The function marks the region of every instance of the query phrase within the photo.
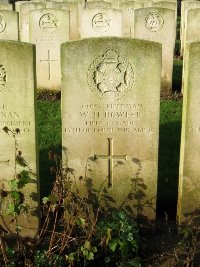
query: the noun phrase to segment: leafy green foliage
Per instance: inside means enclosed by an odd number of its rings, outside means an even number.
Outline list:
[[[34,267],[50,267],[54,266],[59,267],[64,266],[64,262],[63,257],[60,256],[52,252],[50,256],[48,256],[48,251],[43,251],[37,250],[34,256]],[[56,265],[54,264],[56,261]]]
[[[138,256],[139,242],[138,228],[134,220],[124,211],[114,210],[108,218],[107,216],[104,220],[100,220],[97,224],[96,234],[99,235],[101,242],[101,246],[105,254],[105,263],[110,264],[118,263],[119,266],[133,266],[137,267],[141,266],[140,264],[140,260]]]

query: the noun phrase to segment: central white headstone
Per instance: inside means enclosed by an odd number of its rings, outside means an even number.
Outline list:
[[[83,193],[85,186],[84,182],[90,181],[92,190],[107,190],[109,196],[115,199],[115,204],[109,203],[118,208],[123,202],[130,206],[136,216],[143,214],[150,219],[155,219],[155,212],[157,181],[158,142],[160,90],[161,56],[161,45],[153,42],[123,38],[111,37],[107,38],[90,38],[74,42],[65,43],[61,45],[62,71],[62,116],[63,162],[65,166],[74,171],[74,179],[79,187],[79,191]],[[81,64],[76,63],[81,60]]]

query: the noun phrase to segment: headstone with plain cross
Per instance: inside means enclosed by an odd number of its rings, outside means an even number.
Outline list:
[[[184,83],[183,106],[182,124],[181,143],[180,157],[179,174],[179,183],[178,206],[178,219],[179,223],[187,223],[188,225],[199,226],[200,224],[199,205],[200,193],[200,183],[199,179],[200,175],[200,166],[199,162],[200,156],[199,146],[200,140],[200,115],[199,117],[200,109],[200,93],[199,89],[200,85],[199,75],[200,71],[200,41],[194,42],[187,42],[185,47],[184,56],[185,63],[184,66]]]
[[[175,18],[175,11],[171,9],[161,8],[154,8],[148,7],[150,8],[136,9],[134,12],[134,20],[133,24],[134,28],[134,32],[133,36],[140,39],[149,40],[159,42],[162,44],[162,79],[161,86],[163,95],[170,95],[172,91],[172,82],[173,64],[173,60],[175,41],[175,28],[176,23]]]
[[[0,182],[1,186],[0,190],[7,190],[11,191],[8,182],[12,179],[21,171],[25,170],[30,172],[31,182],[26,185],[24,189],[21,190],[25,197],[25,202],[29,207],[29,211],[27,215],[20,215],[18,219],[18,223],[21,228],[21,235],[32,238],[36,236],[39,228],[39,211],[38,168],[37,170],[38,157],[36,141],[36,129],[35,106],[36,81],[35,80],[35,49],[34,45],[10,41],[4,41],[0,40],[0,165],[1,169],[0,176]],[[0,214],[0,224],[7,230],[9,235],[12,235],[15,231],[16,225],[12,222],[12,218],[5,213],[7,206],[7,198],[1,199]],[[16,143],[11,132],[8,134],[1,129],[7,126],[9,130],[14,131],[18,128],[20,131],[16,136]],[[15,165],[15,159],[16,155],[21,157],[26,166]]]
[[[114,36],[122,37],[122,11],[120,10],[105,8],[104,9],[100,8],[94,8],[92,9],[83,9],[80,15],[80,32],[81,38],[92,37]]]
[[[106,188],[111,197],[115,198],[117,206],[127,200],[131,207],[141,208],[141,213],[155,220],[155,214],[157,179],[158,140],[159,118],[161,59],[161,44],[147,41],[125,38],[107,37],[90,38],[73,42],[69,42],[61,45],[62,94],[62,118],[63,164],[71,170],[74,170],[75,180],[79,187],[79,192],[84,193],[84,179],[92,180],[92,187],[97,190]],[[134,190],[135,186],[142,191],[141,198],[133,200],[139,191]],[[128,200],[129,192],[133,198]],[[81,65],[76,64],[81,60]]]
[[[18,13],[14,11],[6,10],[0,10],[0,39],[18,41],[19,39],[19,30],[18,17]]]
[[[60,90],[61,81],[60,60],[60,45],[65,42],[69,40],[69,11],[57,9],[41,9],[39,10],[35,10],[30,12],[29,25],[30,23],[30,42],[36,44],[36,62],[37,82],[37,86],[39,90]]]

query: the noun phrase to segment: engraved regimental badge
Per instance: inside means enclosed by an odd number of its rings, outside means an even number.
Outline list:
[[[59,24],[58,20],[55,15],[51,14],[52,13],[48,13],[44,15],[40,18],[39,25],[42,30],[47,32],[51,32],[51,33],[57,30],[59,26]]]
[[[0,92],[5,88],[6,84],[7,74],[6,76],[6,71],[2,64],[0,64]]]
[[[156,32],[162,29],[164,25],[164,21],[163,17],[159,14],[155,12],[150,12],[152,13],[149,13],[147,17],[145,19],[146,23],[145,26],[149,31]]]
[[[107,50],[104,54],[93,61],[88,70],[88,83],[91,90],[97,95],[101,98],[107,98],[115,100],[119,100],[130,91],[133,85],[134,81],[134,73],[132,68],[129,62],[123,57],[119,55],[116,51],[112,50]]]
[[[4,32],[4,31],[6,28],[6,22],[4,18],[2,18],[4,17],[0,15],[0,33]]]
[[[95,15],[92,20],[92,26],[94,30],[98,32],[103,32],[101,33],[108,31],[110,29],[111,25],[111,20],[106,13],[99,13]]]
[[[133,7],[129,7],[128,9],[127,7],[127,15],[129,16],[133,16],[134,12],[134,8]]]

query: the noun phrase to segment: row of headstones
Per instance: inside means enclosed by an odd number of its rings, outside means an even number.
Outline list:
[[[69,40],[75,40],[80,38],[109,36],[128,37],[156,41],[162,43],[162,89],[163,93],[168,94],[171,92],[172,84],[173,60],[176,32],[176,11],[172,9],[160,8],[149,8],[135,9],[135,3],[131,1],[120,4],[122,10],[106,8],[93,8],[83,9],[76,3],[65,3],[70,11],[54,9],[44,9],[44,3],[22,2],[15,6],[19,10],[20,18],[20,40],[36,44],[36,57],[37,85],[38,89],[60,90],[61,79],[60,64],[60,45]],[[17,28],[18,23],[17,14],[11,11],[0,11],[0,39],[18,40],[18,32]],[[64,4],[60,2],[48,2],[53,3],[52,7]],[[102,3],[111,4],[106,2],[100,2]],[[38,8],[40,10],[32,10]]]
[[[79,187],[79,192],[84,192],[85,188],[83,181],[87,178],[91,178],[94,189],[98,190],[105,187],[107,191],[116,201],[116,207],[126,202],[133,210],[134,217],[141,214],[155,220],[156,208],[158,156],[161,63],[162,53],[160,44],[148,41],[113,37],[106,37],[101,39],[93,38],[68,42],[62,45],[61,49],[62,61],[62,131],[63,165],[74,171],[74,180]],[[39,222],[39,188],[38,167],[36,106],[35,97],[36,92],[35,69],[35,49],[34,45],[17,42],[0,41],[0,128],[7,127],[12,131],[16,128],[20,128],[20,133],[16,137],[18,146],[16,151],[16,143],[11,134],[7,134],[1,129],[0,136],[0,171],[1,190],[8,189],[7,181],[13,178],[15,172],[25,169],[31,172],[31,183],[27,185],[24,191],[26,201],[30,211],[26,220],[22,215],[19,219],[23,235],[33,237],[37,231]],[[200,153],[199,149],[200,137],[199,98],[200,42],[188,44],[186,52],[185,79],[180,165],[180,172],[178,210],[178,222],[184,221],[195,222],[200,205],[199,196],[200,192],[199,183],[200,167],[199,163]],[[11,220],[7,216],[2,223],[9,232],[13,231]],[[15,166],[15,158],[17,152],[27,167]],[[1,212],[6,208],[1,202]],[[76,63],[81,58],[82,62],[81,66]]]

